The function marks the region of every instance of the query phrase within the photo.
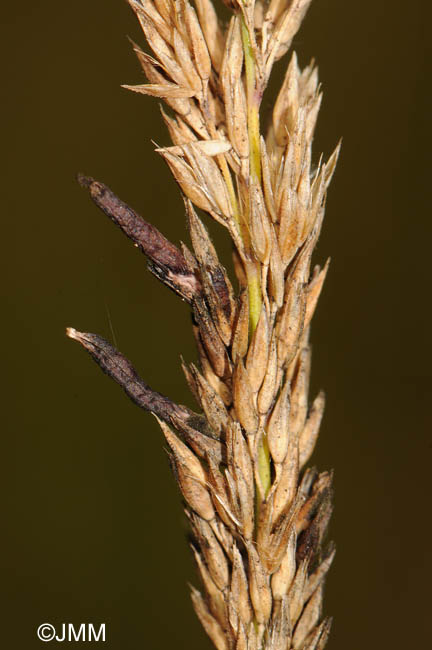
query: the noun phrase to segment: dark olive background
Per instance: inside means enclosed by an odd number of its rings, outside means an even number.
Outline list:
[[[35,629],[42,623],[106,623],[108,648],[116,649],[211,648],[190,607],[186,582],[196,580],[186,540],[187,530],[160,433],[153,418],[133,406],[77,345],[63,335],[67,325],[113,338],[153,387],[190,406],[178,358],[195,359],[188,308],[147,273],[144,258],[93,205],[74,179],[79,170],[104,181],[175,241],[186,238],[184,213],[178,190],[150,141],[169,143],[155,101],[121,90],[120,83],[138,83],[143,79],[125,36],[141,39],[135,19],[124,2],[97,0],[63,3],[47,1],[8,3],[2,8],[2,149],[2,260],[3,500],[1,547],[3,605],[0,637],[8,650],[40,648]],[[329,649],[426,647],[430,614],[430,472],[432,451],[429,410],[431,385],[429,301],[430,209],[430,19],[425,2],[315,0],[295,44],[303,65],[313,56],[318,60],[325,96],[314,151],[329,154],[341,135],[344,148],[329,196],[325,228],[315,256],[317,263],[332,255],[331,270],[314,324],[313,391],[325,387],[329,403],[314,464],[335,470],[336,506],[331,531],[339,549],[326,592],[326,612],[336,617]],[[228,251],[226,236],[213,227],[217,242]]]

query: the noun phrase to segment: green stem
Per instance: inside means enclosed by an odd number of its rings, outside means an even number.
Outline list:
[[[259,119],[260,94],[257,89],[256,84],[256,67],[254,53],[251,42],[249,31],[245,22],[243,17],[241,26],[246,75],[247,107],[248,130],[250,157],[250,176],[256,182],[261,182],[260,130]]]
[[[263,490],[262,499],[266,498],[269,492],[271,485],[271,477],[270,458],[270,454],[266,435],[264,433],[261,444],[258,450],[258,470]],[[258,493],[260,491],[257,485]]]
[[[253,183],[261,183],[260,143],[259,112],[259,104],[258,95],[256,91],[256,67],[253,47],[252,46],[249,31],[243,16],[241,25],[246,77],[249,150],[249,170],[250,178]],[[256,262],[252,262],[247,265],[246,271],[248,283],[249,299],[249,334],[251,338],[257,326],[261,310],[262,298],[260,280],[260,265]]]
[[[249,307],[249,337],[251,338],[257,326],[261,311],[262,305],[261,282],[260,284],[259,267],[255,262],[252,262],[246,266],[246,270],[248,285]]]
[[[241,26],[246,76],[247,112],[249,148],[249,173],[252,183],[261,184],[260,123],[259,118],[259,111],[261,99],[261,94],[257,86],[256,63],[249,31],[243,16]],[[249,333],[251,338],[256,329],[262,308],[262,295],[260,279],[260,263],[251,262],[246,269],[249,297]],[[261,485],[256,484],[257,500],[257,511],[261,502],[265,499],[269,492],[271,485],[271,468],[270,455],[266,436],[264,433],[258,449],[258,471]]]

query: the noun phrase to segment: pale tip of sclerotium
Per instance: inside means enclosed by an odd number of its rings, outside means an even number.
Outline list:
[[[78,338],[78,333],[75,329],[71,327],[67,327],[66,330],[66,334],[69,338],[77,340]]]

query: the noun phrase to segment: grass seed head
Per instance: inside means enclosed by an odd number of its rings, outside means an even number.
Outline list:
[[[150,271],[191,305],[199,365],[182,363],[187,382],[202,413],[196,413],[149,388],[122,354],[101,337],[68,329],[68,335],[79,342],[106,372],[118,382],[133,401],[157,417],[169,447],[173,469],[185,503],[194,538],[193,551],[203,585],[204,596],[192,587],[192,602],[201,623],[218,650],[321,650],[327,641],[331,620],[321,618],[323,583],[334,556],[333,546],[322,552],[322,543],[331,512],[331,474],[303,468],[314,451],[324,410],[324,395],[321,391],[310,406],[308,393],[311,361],[308,331],[329,266],[311,268],[312,254],[321,230],[328,187],[339,155],[339,144],[327,162],[313,163],[312,140],[322,97],[315,62],[301,69],[296,54],[292,54],[266,130],[260,124],[261,103],[274,63],[286,54],[310,4],[310,0],[226,0],[231,16],[223,25],[211,0],[129,0],[152,54],[132,44],[148,82],[124,88],[162,100],[161,112],[171,141],[156,149],[166,162],[184,197],[192,248],[175,246],[102,183],[80,176],[80,181],[96,204],[147,256]],[[209,217],[227,229],[232,241],[236,286],[221,263],[204,223]]]

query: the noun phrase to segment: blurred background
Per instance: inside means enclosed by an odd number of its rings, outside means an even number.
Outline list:
[[[178,190],[151,143],[168,144],[155,101],[120,89],[120,83],[141,83],[142,76],[126,36],[143,43],[135,18],[125,2],[100,0],[47,1],[6,3],[2,11],[3,238],[2,269],[3,508],[1,540],[3,644],[10,650],[40,648],[35,629],[42,623],[106,623],[106,647],[115,650],[185,648],[196,650],[212,647],[193,616],[186,582],[197,582],[188,548],[185,520],[155,419],[132,405],[121,391],[64,332],[66,325],[97,333],[115,341],[152,387],[192,407],[178,358],[195,359],[188,308],[146,272],[145,259],[95,207],[74,179],[79,170],[104,181],[175,242],[186,238],[184,211]],[[429,340],[430,176],[430,12],[425,2],[315,0],[294,43],[302,65],[316,57],[325,94],[314,149],[328,156],[343,135],[342,156],[329,194],[326,221],[314,260],[320,264],[330,255],[333,259],[312,332],[314,350],[312,391],[325,387],[328,405],[314,464],[335,470],[335,511],[330,532],[339,549],[326,588],[326,612],[335,617],[330,650],[426,647],[430,617],[430,477],[432,454],[430,411],[432,380]],[[223,231],[211,228],[219,247],[228,243]]]

